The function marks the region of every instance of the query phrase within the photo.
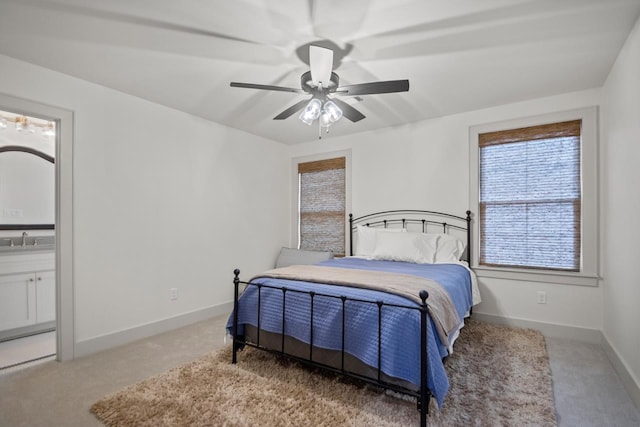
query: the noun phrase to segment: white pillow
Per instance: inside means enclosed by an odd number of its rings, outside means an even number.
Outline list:
[[[440,236],[438,235],[419,233],[381,233],[376,236],[376,246],[373,255],[374,259],[410,262],[417,263],[434,263],[437,246],[437,242]]]
[[[421,260],[417,261],[419,263],[434,263],[437,253],[437,248],[440,240],[440,236],[436,235],[434,236],[429,234],[421,233],[417,233],[417,239],[418,247],[420,251],[421,255]]]
[[[395,233],[405,231],[401,228],[394,228],[386,229],[366,226],[364,225],[357,225],[357,235],[355,255],[368,258],[372,258],[376,244],[376,237],[378,233]]]
[[[332,252],[318,251],[304,250],[282,247],[279,255],[276,261],[275,267],[278,268],[294,265],[314,264],[334,258]]]
[[[451,235],[443,233],[444,234],[438,234],[439,238],[437,246],[437,250],[435,256],[435,263],[448,262],[455,262],[459,261],[464,252],[466,246],[464,242],[460,239]]]
[[[362,225],[357,225],[357,236],[355,252],[355,256],[369,257],[372,255],[375,248],[375,229],[373,228]]]

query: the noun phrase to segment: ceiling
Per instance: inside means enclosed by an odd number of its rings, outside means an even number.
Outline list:
[[[410,92],[343,98],[367,116],[356,124],[341,118],[323,138],[368,131],[491,106],[601,86],[640,13],[640,0],[369,0],[207,0],[0,0],[0,53],[165,105],[224,125],[287,144],[318,140],[318,129],[298,121],[295,115],[280,122],[271,119],[306,95],[229,87],[231,81],[265,84],[300,88],[300,75],[308,70],[307,45],[315,43],[336,48],[335,69],[343,85],[383,80],[410,79]]]

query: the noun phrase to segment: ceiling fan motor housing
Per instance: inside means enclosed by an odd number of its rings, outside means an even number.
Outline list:
[[[313,83],[310,70],[301,75],[301,88],[306,92],[310,94],[325,96],[330,93],[334,92],[338,88],[339,84],[339,76],[333,72],[331,73],[329,83],[322,82],[322,85],[317,86]]]

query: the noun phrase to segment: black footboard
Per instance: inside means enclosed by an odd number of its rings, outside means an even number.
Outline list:
[[[237,268],[234,272],[234,281],[233,348],[232,363],[237,363],[237,351],[244,346],[250,346],[290,358],[299,362],[363,381],[373,385],[412,396],[417,397],[417,408],[420,413],[420,425],[425,427],[431,393],[427,385],[427,362],[428,358],[427,331],[428,314],[427,307],[428,291],[420,291],[421,305],[403,305],[391,304],[380,301],[372,301],[325,294],[311,291],[303,291],[241,281],[239,277],[240,272]],[[412,388],[398,381],[394,381],[383,373],[381,368],[382,352],[382,324],[383,320],[382,311],[384,306],[419,311],[420,315],[421,339],[420,359],[421,383],[418,387]],[[367,373],[350,368],[353,357],[345,352],[345,305],[350,301],[376,305],[378,309],[377,342],[378,352],[377,367]],[[314,327],[313,322],[314,298],[318,296],[339,299],[342,305],[342,347],[334,363],[327,362],[325,358],[314,355]],[[309,310],[311,323],[309,333],[307,354],[301,354],[300,349],[294,350],[287,347],[288,340],[284,333],[285,329],[285,315],[287,308],[286,302],[288,293],[300,293],[308,295],[310,300]],[[266,288],[282,291],[282,332],[280,342],[274,345],[273,336],[269,340],[261,339],[260,317],[261,291]],[[256,335],[252,340],[247,340],[245,335],[238,334],[238,305],[241,285],[257,287],[258,297],[258,311]],[[268,346],[263,342],[268,341]]]

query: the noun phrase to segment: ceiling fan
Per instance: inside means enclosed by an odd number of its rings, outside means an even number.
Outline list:
[[[340,96],[354,96],[409,91],[409,80],[391,80],[340,86],[338,76],[333,70],[333,50],[318,46],[310,45],[309,50],[309,58],[310,70],[301,75],[301,88],[294,88],[270,85],[234,82],[229,83],[231,87],[235,87],[307,94],[311,94],[311,99],[302,100],[291,106],[275,116],[273,120],[283,120],[300,111],[299,119],[310,126],[318,118],[320,130],[324,126],[328,131],[328,127],[343,116],[354,123],[365,118],[363,114],[351,105],[338,98]]]

